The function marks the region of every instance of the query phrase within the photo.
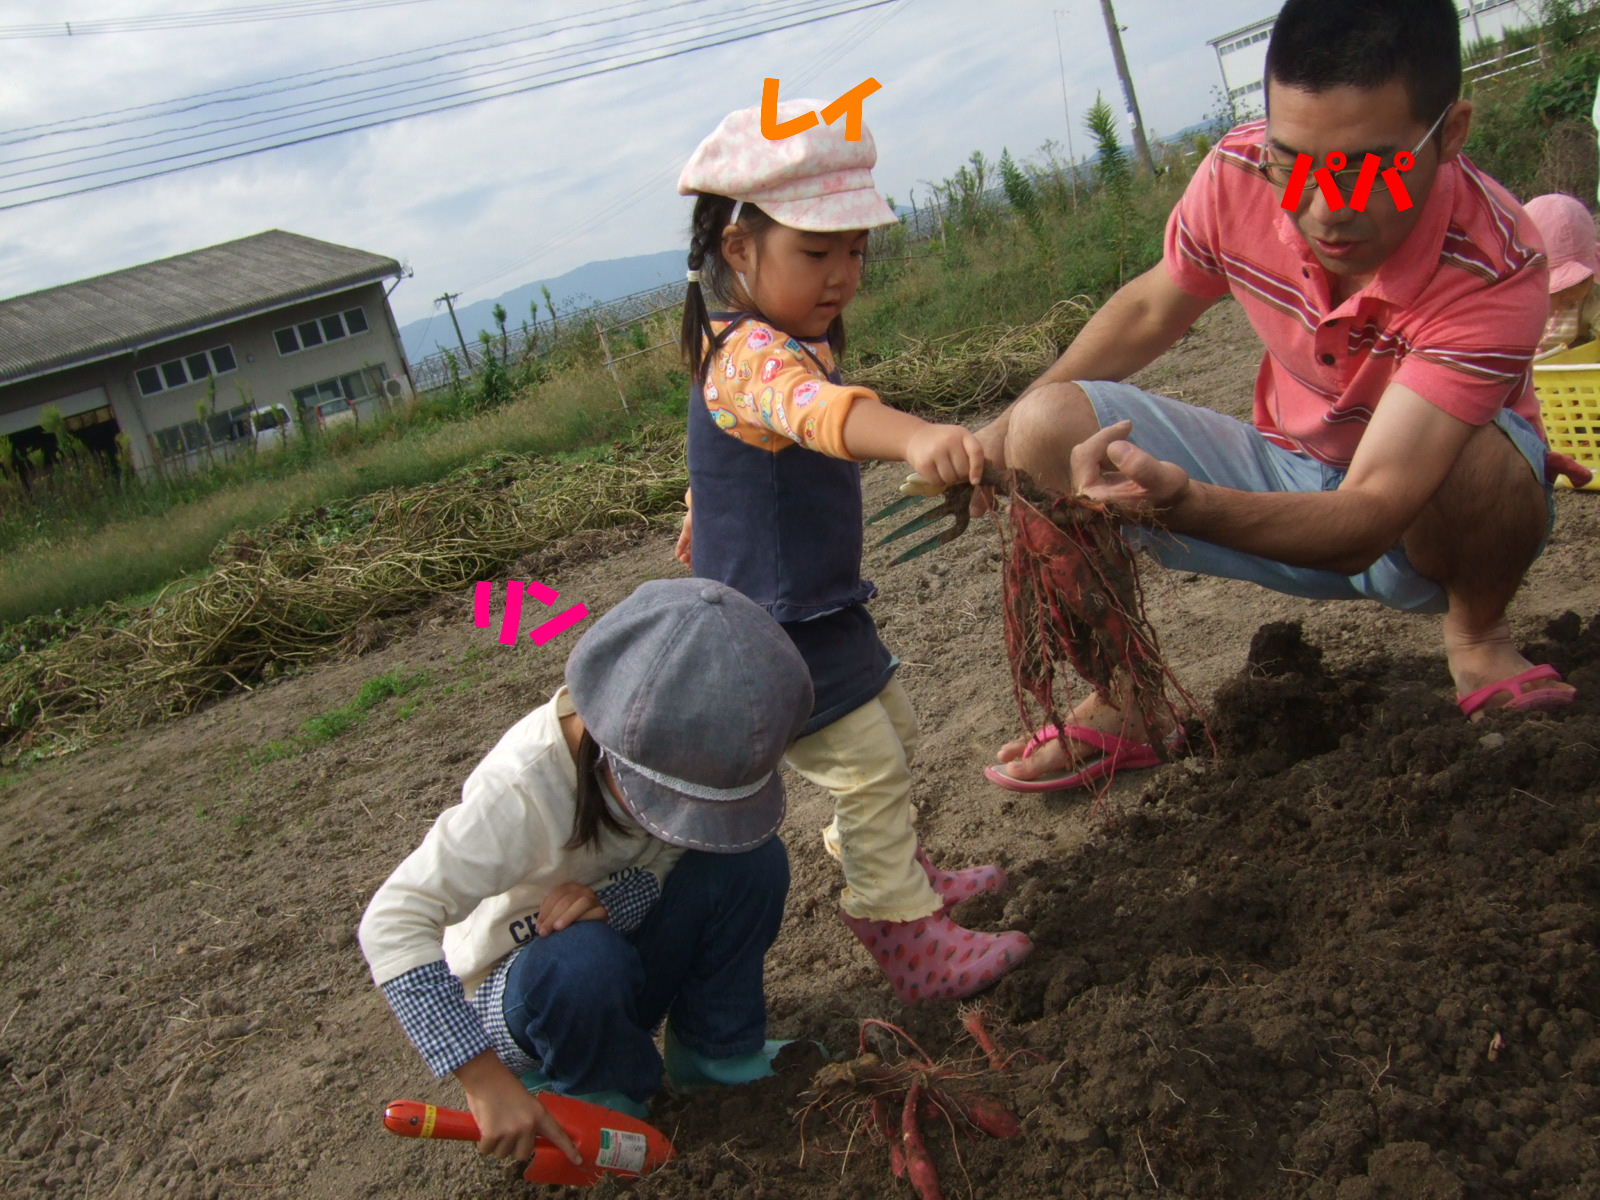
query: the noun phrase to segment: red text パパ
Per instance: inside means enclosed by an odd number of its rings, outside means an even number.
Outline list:
[[[1281,203],[1283,209],[1293,212],[1300,208],[1308,182],[1314,180],[1330,209],[1336,211],[1346,207],[1347,202],[1339,188],[1336,174],[1344,170],[1348,158],[1341,152],[1330,152],[1325,167],[1312,171],[1313,157],[1303,152],[1298,154]],[[1380,176],[1395,202],[1398,211],[1406,211],[1414,205],[1401,174],[1414,166],[1416,156],[1408,151],[1401,151],[1395,155],[1394,166],[1380,171],[1382,156],[1368,152],[1365,156],[1347,205],[1355,212],[1364,212]]]

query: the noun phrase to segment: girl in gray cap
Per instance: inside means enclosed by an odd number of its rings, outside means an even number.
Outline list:
[[[765,1042],[764,957],[778,932],[789,882],[787,853],[776,834],[785,810],[777,767],[813,707],[807,666],[783,631],[759,606],[720,584],[692,579],[648,582],[599,620],[572,649],[564,688],[512,727],[469,775],[461,796],[377,891],[360,925],[360,942],[375,980],[434,1075],[456,1074],[480,1127],[480,1151],[506,1158],[529,1158],[540,1135],[580,1162],[571,1140],[532,1093],[548,1088],[641,1116],[664,1071],[652,1031],[667,1017],[665,1070],[681,1091],[770,1075],[775,1043]]]

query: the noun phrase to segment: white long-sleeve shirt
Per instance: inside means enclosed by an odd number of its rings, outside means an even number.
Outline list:
[[[382,987],[420,968],[443,961],[469,997],[502,959],[534,938],[537,908],[552,889],[572,880],[600,891],[622,873],[637,869],[651,873],[658,887],[683,852],[652,837],[614,806],[627,827],[624,833],[602,827],[598,840],[578,851],[565,848],[572,835],[577,782],[575,766],[560,727],[561,718],[575,711],[564,687],[552,699],[511,727],[463,784],[462,801],[441,813],[419,847],[401,863],[371,899],[358,935],[375,982]],[[482,1030],[477,1017],[468,1013],[450,980],[434,969],[413,976],[431,992],[448,985],[452,996],[434,995],[425,1006],[423,1024],[453,1025],[459,1033],[449,1040],[467,1046],[460,1033]],[[423,1032],[396,1007],[414,1041]]]

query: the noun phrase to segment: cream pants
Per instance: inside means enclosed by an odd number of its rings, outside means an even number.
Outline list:
[[[915,714],[898,680],[893,678],[878,696],[831,724],[793,743],[785,757],[800,775],[835,796],[835,816],[823,832],[824,846],[843,866],[846,884],[840,898],[841,907],[852,917],[886,921],[911,921],[938,911],[943,905],[916,859],[917,837],[913,827],[910,766],[918,738]]]

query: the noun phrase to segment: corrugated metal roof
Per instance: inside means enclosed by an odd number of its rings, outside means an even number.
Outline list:
[[[396,260],[276,229],[252,236],[0,302],[0,385],[169,341],[190,331],[266,312],[321,294],[401,274]]]

